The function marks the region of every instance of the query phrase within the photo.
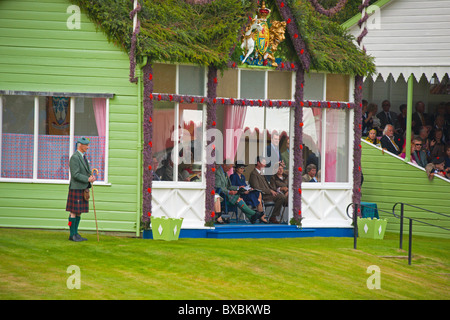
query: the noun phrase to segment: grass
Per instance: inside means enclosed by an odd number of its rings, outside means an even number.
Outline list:
[[[398,235],[387,233],[384,240],[358,239],[358,250],[353,250],[353,238],[250,239],[223,240],[211,239],[181,239],[171,242],[138,239],[120,236],[102,235],[98,244],[95,234],[83,234],[90,241],[78,243],[67,241],[67,232],[0,228],[0,299],[168,299],[173,300],[196,299],[256,299],[292,300],[309,299],[450,299],[450,240],[422,237],[413,237],[413,259],[411,267],[407,262],[407,251],[398,249]],[[70,275],[66,269],[71,265],[78,265],[81,273],[81,289],[67,289],[66,282]],[[368,289],[367,280],[373,273],[367,273],[368,267],[373,265],[380,267],[380,289]]]

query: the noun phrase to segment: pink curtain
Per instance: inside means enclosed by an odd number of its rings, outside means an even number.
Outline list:
[[[225,141],[224,146],[224,151],[225,159],[234,159],[239,145],[241,135],[243,132],[243,127],[245,119],[246,111],[246,107],[238,106],[225,106],[224,123],[223,127],[224,131],[224,137]],[[232,132],[227,130],[232,129]],[[240,130],[237,133],[236,130]]]
[[[98,134],[98,136],[103,137],[105,136],[106,130],[106,99],[104,98],[93,98],[93,107]]]
[[[327,110],[326,118],[327,120],[326,141],[325,152],[325,168],[326,166],[325,175],[325,182],[336,182],[337,162],[337,151],[338,137],[340,126],[339,110]]]

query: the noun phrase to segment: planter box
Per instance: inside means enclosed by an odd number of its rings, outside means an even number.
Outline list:
[[[363,238],[382,239],[384,238],[384,235],[386,230],[387,220],[383,219],[360,218],[358,218],[358,233],[359,237]]]
[[[151,232],[153,240],[163,240],[167,241],[178,240],[183,219],[183,218],[178,219],[161,217],[151,217]],[[144,230],[143,235],[143,239],[150,239],[150,230]]]

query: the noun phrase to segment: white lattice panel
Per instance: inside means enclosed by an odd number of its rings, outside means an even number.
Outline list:
[[[350,189],[345,190],[341,189],[302,189],[302,214],[304,218],[301,224],[305,227],[347,227],[351,226],[351,219],[348,218],[346,214],[346,209],[352,198],[352,190]]]
[[[152,188],[152,215],[156,217],[164,216],[168,218],[184,218],[182,228],[204,228],[205,202],[205,194],[204,189],[190,189],[168,188]]]

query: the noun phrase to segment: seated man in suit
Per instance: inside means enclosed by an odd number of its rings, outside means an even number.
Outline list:
[[[425,113],[425,105],[422,101],[418,101],[415,106],[416,111],[412,115],[412,121],[413,125],[412,129],[415,135],[418,135],[421,127],[431,125],[429,117],[427,113]]]
[[[257,156],[257,163],[254,169],[251,173],[249,179],[249,183],[252,188],[256,189],[261,191],[263,195],[263,201],[273,201],[275,204],[271,217],[269,221],[271,223],[278,224],[277,218],[280,214],[282,206],[286,201],[286,195],[277,192],[271,189],[268,182],[264,176],[262,171],[266,164],[265,158]]]
[[[229,177],[227,173],[233,165],[225,162],[221,165],[217,166],[215,173],[215,188],[217,193],[220,188],[221,196],[225,197],[225,201],[232,205],[237,205],[244,213],[248,218],[253,225],[258,219],[263,223],[267,223],[263,212],[257,212],[249,208],[239,194],[239,187],[232,185]]]
[[[394,112],[390,111],[390,109],[391,105],[389,100],[384,100],[382,103],[382,107],[383,111],[382,111],[376,115],[377,117],[380,121],[380,125],[381,129],[384,129],[387,124],[390,124],[394,126],[394,128],[397,128],[397,114]]]
[[[402,149],[398,146],[394,140],[394,129],[393,125],[387,124],[383,132],[383,135],[381,139],[380,138],[382,148],[396,155],[399,155],[402,151]]]

